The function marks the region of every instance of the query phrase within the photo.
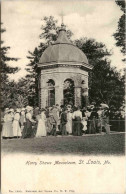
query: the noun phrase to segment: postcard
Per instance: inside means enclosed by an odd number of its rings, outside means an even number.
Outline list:
[[[122,194],[126,193],[125,160],[125,76],[124,71],[125,37],[125,1],[89,0],[67,0],[40,0],[3,0],[1,3],[1,194],[25,194],[29,193],[44,194],[113,194],[117,193]]]

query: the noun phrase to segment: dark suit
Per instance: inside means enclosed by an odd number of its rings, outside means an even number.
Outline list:
[[[66,127],[67,119],[67,113],[63,112],[61,115],[61,123],[62,135],[67,135]]]

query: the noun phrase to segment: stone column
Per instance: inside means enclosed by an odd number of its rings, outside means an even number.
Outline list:
[[[88,78],[84,80],[83,81],[83,82],[81,86],[82,86],[82,95],[84,98],[85,103],[85,107],[87,107],[89,104],[88,89]]]
[[[55,104],[57,104],[62,105],[63,103],[63,86],[56,86],[55,89]]]
[[[47,88],[41,88],[41,108],[45,108],[48,104],[48,92]]]
[[[75,87],[74,91],[75,99],[75,106],[81,106],[81,87]]]

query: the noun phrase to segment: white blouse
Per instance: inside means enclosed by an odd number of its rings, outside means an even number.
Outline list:
[[[73,119],[75,119],[75,117],[80,117],[82,120],[82,112],[79,110],[78,110],[74,112],[73,115]]]
[[[14,116],[14,120],[15,120],[19,121],[20,117],[19,113],[16,113]]]
[[[44,121],[46,121],[46,116],[44,112],[42,112],[41,115],[41,119]]]
[[[32,120],[32,116],[29,112],[26,114],[26,118],[32,122],[34,122],[33,118]]]

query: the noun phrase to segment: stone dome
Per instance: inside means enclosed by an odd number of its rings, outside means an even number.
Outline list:
[[[54,62],[58,63],[62,62],[60,63],[72,63],[74,64],[79,63],[88,64],[88,61],[86,56],[79,48],[72,44],[70,40],[68,38],[66,32],[65,27],[62,23],[61,28],[59,31],[59,34],[57,40],[44,51],[40,59],[39,64],[54,63]]]

